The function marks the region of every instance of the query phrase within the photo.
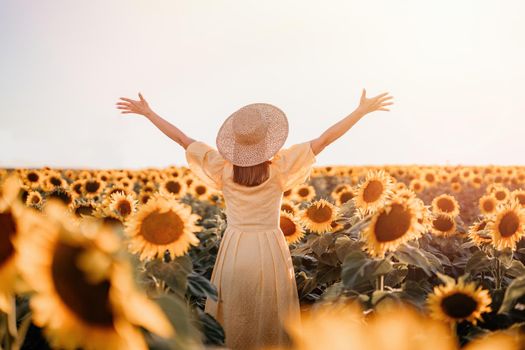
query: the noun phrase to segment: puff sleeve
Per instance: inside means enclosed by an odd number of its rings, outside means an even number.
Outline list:
[[[194,174],[196,176],[207,185],[216,190],[222,190],[222,175],[224,166],[226,161],[218,151],[202,141],[193,141],[186,149],[185,155],[190,169]]]
[[[304,182],[309,178],[313,164],[316,162],[316,158],[311,147],[310,141],[299,143],[300,144],[295,144],[286,149],[282,149],[276,153],[272,161],[278,170],[281,185],[283,192],[288,190]]]

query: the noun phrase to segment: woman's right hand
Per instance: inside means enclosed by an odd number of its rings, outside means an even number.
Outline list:
[[[117,102],[117,108],[124,110],[120,113],[126,114],[124,113],[133,113],[143,115],[147,117],[152,111],[147,102],[139,91],[139,100],[133,100],[128,98],[120,97],[121,101],[122,100],[126,102]]]
[[[383,107],[385,106],[394,104],[392,102],[385,103],[386,100],[393,98],[393,96],[385,96],[389,93],[386,92],[371,98],[366,98],[366,89],[363,88],[362,93],[360,100],[360,103],[357,109],[360,112],[364,115],[377,110],[390,111],[390,109]]]

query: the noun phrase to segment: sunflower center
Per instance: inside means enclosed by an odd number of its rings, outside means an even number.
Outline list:
[[[59,241],[55,247],[54,254],[51,267],[52,277],[55,289],[60,298],[75,315],[87,323],[104,327],[112,327],[113,323],[113,315],[110,304],[109,295],[110,281],[104,280],[95,284],[89,283],[83,271],[77,267],[77,259],[81,253],[85,252],[85,248],[73,246]]]
[[[36,182],[40,179],[39,178],[38,174],[34,172],[31,172],[27,175],[27,179],[31,182]]]
[[[184,227],[184,222],[175,212],[169,211],[161,213],[157,210],[148,215],[141,223],[140,234],[149,242],[160,245],[168,244],[177,241],[183,233]]]
[[[507,213],[503,215],[498,226],[498,229],[502,237],[510,237],[514,235],[517,231],[519,227],[519,217],[513,212],[507,212]]]
[[[283,192],[283,196],[285,196],[285,197],[290,195],[291,194],[291,190],[286,190],[288,191]]]
[[[81,190],[82,184],[80,183],[76,183],[72,188],[74,192],[78,193],[76,194],[80,194],[82,193]]]
[[[488,200],[483,203],[483,207],[485,211],[490,212],[494,210],[494,203],[492,201]]]
[[[497,191],[495,194],[496,199],[498,199],[500,201],[504,200],[506,197],[506,193],[503,191]]]
[[[374,202],[380,198],[380,197],[383,192],[383,185],[381,181],[373,180],[368,183],[368,184],[365,188],[363,194],[363,200],[366,202],[370,203]]]
[[[131,212],[131,204],[126,200],[122,200],[118,202],[117,209],[120,214],[120,215],[125,216],[129,215]]]
[[[437,203],[438,207],[444,212],[445,212],[449,213],[454,211],[455,207],[453,201],[448,198],[440,198]]]
[[[519,194],[517,195],[516,196],[517,199],[521,205],[525,205],[525,194]]]
[[[96,181],[87,181],[85,184],[85,188],[88,193],[96,193],[100,187],[100,183]]]
[[[425,179],[427,182],[431,183],[435,181],[435,176],[432,174],[426,174]]]
[[[60,186],[62,183],[61,179],[60,179],[56,177],[51,177],[50,180],[51,184],[53,184],[55,186]]]
[[[461,293],[457,292],[442,299],[441,306],[444,312],[450,317],[458,319],[466,318],[472,314],[476,310],[477,306],[477,302],[473,298],[468,295]]]
[[[319,208],[315,206],[312,206],[307,209],[306,215],[307,213],[308,218],[317,223],[322,223],[326,222],[330,220],[332,215],[332,209],[328,206],[320,206]]]
[[[287,236],[293,235],[296,231],[296,226],[294,222],[290,219],[288,217],[282,216],[281,215],[280,222],[280,227],[284,235]]]
[[[454,224],[451,218],[447,216],[441,215],[439,216],[433,220],[433,226],[438,230],[442,232],[446,232],[450,231],[453,227]]]
[[[310,192],[308,188],[301,188],[297,193],[302,197],[306,197],[308,196]]]
[[[341,203],[345,203],[352,199],[354,196],[355,195],[351,192],[346,191],[341,193],[339,198],[340,198]]]
[[[80,217],[83,213],[83,215],[87,215],[89,216],[93,214],[94,208],[90,205],[79,205],[75,210],[75,215],[79,216]]]
[[[286,211],[292,213],[294,212],[293,208],[288,204],[282,204],[281,206],[281,210]]]
[[[481,231],[485,229],[487,223],[488,222],[484,221],[480,223],[478,227],[477,231]]]
[[[180,192],[181,188],[181,186],[179,182],[175,181],[168,181],[165,186],[165,187],[168,192],[177,194]]]
[[[33,195],[31,199],[31,203],[34,204],[36,204],[40,202],[40,197],[36,196],[38,195]]]
[[[377,241],[382,242],[387,242],[396,240],[406,234],[410,227],[411,219],[411,213],[402,205],[394,202],[389,213],[383,212],[379,215],[375,224],[374,231]]]
[[[201,185],[197,186],[196,185],[195,192],[199,195],[204,195],[202,194],[206,193],[206,187]]]
[[[0,266],[6,262],[13,255],[14,251],[14,246],[11,239],[17,232],[17,225],[11,213],[12,212],[5,212],[0,214]]]

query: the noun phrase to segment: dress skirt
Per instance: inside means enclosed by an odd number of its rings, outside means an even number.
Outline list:
[[[207,298],[205,305],[205,311],[214,316],[223,327],[225,332],[225,346],[233,350],[256,349],[266,346],[289,346],[289,338],[283,325],[287,317],[300,321],[300,309],[292,261],[287,243],[280,228],[268,229],[261,231],[249,231],[227,226],[220,244],[210,282],[218,288],[218,301]]]

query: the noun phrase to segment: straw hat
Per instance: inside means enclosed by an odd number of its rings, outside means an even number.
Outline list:
[[[226,119],[218,132],[216,139],[217,149],[221,155],[235,165],[242,166],[250,166],[261,163],[269,159],[278,152],[283,145],[288,135],[289,127],[288,121],[284,112],[277,107],[266,103],[255,103],[244,106],[232,114]]]

